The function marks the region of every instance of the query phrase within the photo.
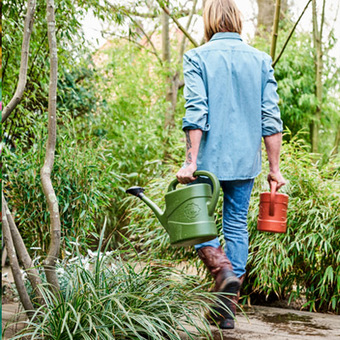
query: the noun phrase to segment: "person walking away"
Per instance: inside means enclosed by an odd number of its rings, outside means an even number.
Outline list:
[[[204,263],[215,280],[214,292],[232,293],[228,300],[222,293],[214,310],[209,316],[210,321],[218,323],[221,328],[234,328],[234,320],[240,289],[246,273],[246,266],[248,255],[248,242],[247,217],[250,197],[255,177],[261,172],[261,142],[263,137],[269,162],[268,182],[277,181],[277,189],[286,183],[279,169],[279,161],[282,138],[282,123],[278,106],[277,84],[274,77],[270,56],[244,43],[240,35],[242,30],[241,15],[233,0],[207,0],[203,14],[206,43],[185,53],[183,63],[185,86],[184,91],[186,112],[182,126],[186,136],[186,161],[177,174],[178,181],[183,184],[189,184],[196,180],[194,173],[197,169],[213,172],[219,179],[224,196],[223,203],[223,231],[225,243],[225,251],[217,238],[195,246],[199,257]],[[225,306],[231,310],[231,314],[225,312]]]

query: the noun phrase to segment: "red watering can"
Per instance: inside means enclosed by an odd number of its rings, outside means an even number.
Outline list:
[[[260,193],[260,203],[257,230],[262,231],[278,233],[285,233],[287,228],[287,214],[288,200],[289,196],[281,193],[277,193],[277,182],[271,181],[270,185],[271,189],[271,192]]]

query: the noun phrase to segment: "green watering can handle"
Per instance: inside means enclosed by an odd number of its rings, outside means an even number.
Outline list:
[[[212,216],[214,212],[218,201],[220,189],[220,183],[217,177],[212,173],[207,171],[202,170],[196,171],[193,175],[196,177],[200,176],[204,176],[208,177],[211,181],[213,186],[212,198],[209,204],[208,205],[208,213],[211,217]],[[179,184],[177,178],[170,183],[168,188],[168,192],[172,191],[176,189],[177,184]]]

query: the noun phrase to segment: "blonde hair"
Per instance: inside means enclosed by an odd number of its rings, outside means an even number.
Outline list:
[[[218,32],[236,32],[241,34],[242,28],[241,13],[237,7],[233,0],[207,0],[205,5],[203,14],[204,24],[204,28],[206,41],[209,41],[214,34]]]

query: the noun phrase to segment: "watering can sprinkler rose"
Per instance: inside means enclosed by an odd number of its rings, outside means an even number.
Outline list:
[[[170,236],[170,243],[174,246],[190,246],[214,239],[217,235],[217,230],[214,218],[214,212],[219,197],[220,185],[219,181],[215,175],[206,171],[196,171],[193,176],[206,176],[211,180],[212,186],[207,183],[200,183],[194,184],[178,189],[176,187],[179,182],[175,178],[169,185],[165,198],[166,207],[164,212],[144,194],[144,188],[138,187],[132,187],[126,190],[126,192],[138,197],[146,203],[153,211],[162,225]]]

